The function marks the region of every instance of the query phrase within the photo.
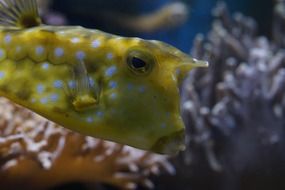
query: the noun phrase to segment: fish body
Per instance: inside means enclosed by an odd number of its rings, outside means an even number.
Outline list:
[[[41,24],[37,12],[35,0],[25,0],[29,6],[23,6],[23,0],[6,0],[2,4],[2,16],[8,11],[14,7],[18,8],[19,15],[25,15],[0,21],[0,81],[0,94],[17,103],[65,127],[83,134],[116,142],[160,153],[173,154],[182,149],[184,145],[184,125],[180,115],[179,100],[179,85],[188,71],[193,67],[206,66],[205,62],[195,60],[171,46],[157,41],[149,41],[137,38],[127,38],[105,33],[101,31],[72,26],[50,26]]]

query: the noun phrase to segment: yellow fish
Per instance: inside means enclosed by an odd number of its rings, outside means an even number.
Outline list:
[[[105,33],[97,30],[93,30],[75,26],[53,26],[43,25],[39,17],[36,0],[1,0],[0,6],[0,95],[5,97],[69,129],[94,137],[104,139],[163,154],[174,154],[183,149],[184,145],[184,125],[180,113],[180,106],[179,86],[189,70],[195,67],[207,67],[207,62],[195,60],[170,45],[157,41],[149,41],[137,38],[127,38]]]

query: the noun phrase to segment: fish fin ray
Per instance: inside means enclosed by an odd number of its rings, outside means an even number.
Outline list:
[[[76,88],[74,92],[74,99],[72,103],[75,108],[77,111],[81,111],[95,106],[98,102],[98,97],[97,93],[100,93],[96,89],[96,94],[92,93],[89,77],[87,71],[87,70],[83,61],[79,61],[78,63],[73,66],[73,74],[74,80],[76,84]]]
[[[0,25],[5,26],[11,26],[21,28],[28,28],[38,26],[42,24],[39,14],[36,0],[0,0]]]

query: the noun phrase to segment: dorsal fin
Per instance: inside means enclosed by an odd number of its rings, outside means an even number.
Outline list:
[[[37,4],[36,0],[0,0],[0,25],[5,26],[12,26],[20,28],[28,28],[40,25],[41,24],[41,20],[39,16]]]

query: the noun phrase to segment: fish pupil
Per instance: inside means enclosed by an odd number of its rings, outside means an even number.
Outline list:
[[[134,68],[139,69],[145,67],[146,65],[145,61],[142,60],[142,59],[135,57],[133,57],[132,60],[132,64]]]

